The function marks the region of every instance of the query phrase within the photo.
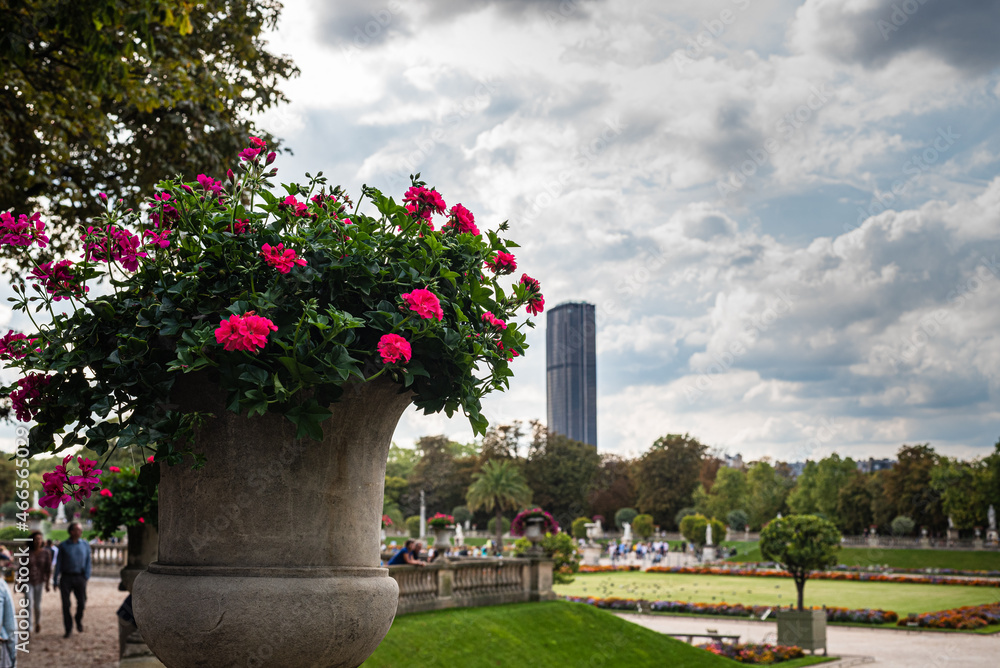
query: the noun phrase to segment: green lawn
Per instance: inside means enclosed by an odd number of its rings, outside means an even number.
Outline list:
[[[397,617],[385,640],[363,666],[367,668],[454,667],[471,668],[505,666],[524,668],[562,666],[612,667],[736,668],[741,664],[711,654],[586,605],[555,601],[549,602],[439,611]],[[810,665],[815,663],[809,658],[777,665],[787,668]]]
[[[839,551],[838,563],[853,566],[887,565],[892,568],[949,568],[959,570],[1000,570],[1000,553],[988,551],[971,551],[924,549],[845,548]],[[728,560],[739,562],[753,562],[764,561],[757,542],[725,543],[735,545],[740,555]]]
[[[795,583],[789,578],[776,578],[624,572],[577,575],[573,584],[554,586],[558,595],[635,598],[692,602],[768,605],[790,605],[796,601]],[[877,608],[894,611],[903,616],[912,612],[919,613],[1000,601],[1000,588],[894,583],[809,580],[805,588],[805,604],[853,608]]]

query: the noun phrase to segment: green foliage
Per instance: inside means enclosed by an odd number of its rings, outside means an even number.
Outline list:
[[[200,371],[219,388],[228,410],[254,415],[276,411],[297,426],[297,438],[321,439],[329,405],[351,385],[384,375],[412,393],[414,405],[426,413],[463,411],[475,432],[482,433],[488,423],[481,413],[482,396],[507,387],[511,372],[507,355],[525,352],[525,325],[516,323],[517,310],[534,297],[525,285],[501,286],[499,276],[483,272],[484,261],[513,246],[490,230],[482,235],[454,232],[454,226],[436,231],[376,189],[364,188],[358,212],[347,209],[345,193],[319,176],[283,187],[298,207],[275,197],[263,159],[232,166],[246,171],[225,184],[223,203],[198,183],[160,182],[176,215],[160,201],[154,208],[170,225],[169,248],[147,247],[134,272],[113,264],[109,293],[94,291],[67,314],[57,313],[34,334],[45,343],[11,365],[49,375],[44,394],[34,404],[36,424],[29,433],[29,450],[35,454],[85,443],[100,455],[110,447],[156,447],[158,462],[178,463],[190,448],[190,438],[205,414],[177,409],[172,391],[179,376]],[[214,335],[223,317],[253,313],[271,320],[277,329],[255,353],[224,350]],[[145,232],[154,228],[137,213],[112,203],[99,225]],[[428,288],[441,303],[442,319],[420,317],[405,305],[402,294]],[[15,308],[24,311],[49,304],[53,296],[19,278],[14,282]],[[391,333],[404,337],[412,348],[411,361],[386,363],[376,350],[382,336]],[[306,264],[283,274],[265,260],[261,248],[286,243]],[[103,277],[107,263],[96,257],[72,267],[80,281]],[[481,318],[487,311],[508,322],[502,331]],[[234,233],[234,220],[249,221],[246,233]]]
[[[0,504],[15,499],[15,487],[17,478],[14,463],[4,456],[0,458]]]
[[[636,516],[635,516],[632,522],[632,528],[635,535],[644,540],[653,535],[654,531],[654,521],[652,516],[647,514],[641,514]]]
[[[942,530],[947,526],[946,515],[942,508],[940,492],[931,484],[932,471],[939,463],[940,457],[928,443],[914,446],[903,445],[897,453],[897,463],[883,475],[883,487],[885,495],[892,506],[892,516],[905,515],[912,518],[918,526],[925,526],[932,530]]]
[[[579,571],[579,555],[578,550],[572,538],[565,531],[555,534],[547,533],[540,544],[546,555],[553,559],[553,583],[558,584],[568,584],[574,581],[573,574]],[[527,538],[518,538],[514,544],[514,556],[525,556],[533,545]]]
[[[613,518],[616,511],[623,507],[634,507],[636,502],[635,487],[632,477],[631,465],[629,461],[621,457],[611,454],[603,454],[600,459],[600,463],[592,481],[588,499],[590,511],[590,516],[600,515],[605,518]]]
[[[625,522],[630,524],[639,513],[633,508],[626,507],[618,510],[615,514],[614,521],[619,530],[623,530]]]
[[[915,522],[911,518],[904,516],[899,516],[894,518],[891,524],[891,529],[894,536],[907,536],[912,535],[916,526]]]
[[[572,522],[571,531],[573,537],[579,539],[587,539],[587,531],[586,524],[591,523],[591,519],[586,517],[579,517]]]
[[[707,507],[704,509],[708,516],[719,517],[725,517],[734,509],[745,507],[748,494],[747,473],[740,469],[722,466],[718,469],[714,482],[708,495]]]
[[[415,468],[421,457],[421,453],[412,448],[402,448],[393,443],[390,448],[387,462],[386,473],[386,477],[397,477],[406,480],[410,478]]]
[[[965,462],[942,456],[937,465],[931,469],[930,485],[940,498],[943,514],[953,519],[955,527],[959,529],[970,529],[977,526],[988,526],[987,511],[989,504],[994,502],[989,495],[990,473],[988,461]]]
[[[859,535],[873,524],[874,519],[873,508],[873,489],[869,477],[856,471],[838,492],[837,507],[838,528],[848,534]]]
[[[423,491],[426,505],[430,508],[452,508],[463,503],[466,491],[470,483],[476,460],[472,458],[459,459],[455,457],[451,440],[444,436],[423,436],[418,440],[416,449],[421,456],[408,480],[408,491],[403,500],[404,505],[413,509],[419,508],[420,492]]]
[[[535,504],[545,508],[562,524],[566,523],[586,508],[591,484],[600,465],[600,458],[595,447],[559,434],[538,430],[529,450],[524,469],[526,481],[535,493],[533,499]]]
[[[698,514],[697,510],[692,507],[684,507],[676,513],[674,518],[674,522],[677,527],[680,527],[682,520],[686,517],[692,515]]]
[[[818,514],[836,523],[838,519],[838,509],[839,491],[846,486],[856,474],[857,466],[851,458],[842,459],[835,453],[817,462],[808,462],[793,491],[788,498],[788,507],[794,514]]]
[[[31,532],[26,530],[21,530],[14,526],[10,527],[7,527],[0,529],[0,540],[12,540],[29,537]]]
[[[471,521],[473,515],[467,506],[463,505],[458,505],[453,508],[451,513],[457,523],[464,525],[466,521]]]
[[[66,255],[79,246],[79,224],[102,213],[94,192],[118,193],[134,209],[141,201],[137,193],[149,191],[163,176],[179,174],[190,180],[200,173],[222,174],[249,134],[261,134],[249,118],[287,100],[278,85],[298,72],[290,60],[267,51],[267,33],[277,25],[281,4],[270,0],[203,0],[195,4],[178,0],[83,0],[69,3],[58,0],[24,0],[0,3],[0,75],[5,93],[0,95],[0,211],[27,211],[46,206],[55,253]],[[29,267],[22,256],[18,261],[25,270]]]
[[[487,522],[487,532],[493,534],[497,534],[497,519],[494,517]],[[511,525],[511,520],[506,517],[501,517],[502,523],[501,525],[502,529],[501,533],[505,535],[509,532]]]
[[[410,538],[419,538],[420,534],[420,516],[410,516],[405,519],[405,523],[406,529]]]
[[[747,496],[745,509],[748,511],[750,527],[758,529],[768,522],[786,507],[786,500],[794,484],[792,480],[781,475],[776,468],[766,461],[756,461],[749,466],[747,474]],[[716,517],[723,517],[717,513]]]
[[[3,503],[0,507],[0,516],[9,520],[14,519],[17,513],[20,512],[16,501],[12,500]]]
[[[136,470],[132,468],[123,468],[117,472],[108,472],[101,475],[101,486],[110,492],[111,496],[97,495],[90,514],[94,522],[94,530],[102,539],[107,539],[114,535],[121,526],[138,526],[147,522],[156,528],[158,521],[158,513],[157,492],[150,495],[144,485],[140,483]]]
[[[641,512],[651,514],[660,525],[667,525],[681,508],[690,504],[691,496],[698,484],[702,461],[707,447],[689,435],[670,434],[658,439],[646,453],[636,461],[634,475],[638,496],[637,507]]]
[[[736,509],[729,512],[726,517],[729,528],[733,531],[744,531],[748,525],[749,521],[749,518],[746,512],[741,509]]]
[[[772,521],[760,533],[760,550],[765,559],[777,562],[794,577],[798,593],[798,609],[803,610],[803,593],[805,582],[811,572],[829,568],[837,563],[837,552],[840,548],[841,534],[832,522],[810,515],[794,515]]]
[[[685,539],[693,544],[699,549],[703,547],[707,544],[707,528],[711,523],[712,531],[713,545],[719,545],[725,538],[725,525],[720,521],[714,518],[710,520],[700,513],[683,518],[680,524],[680,530]]]

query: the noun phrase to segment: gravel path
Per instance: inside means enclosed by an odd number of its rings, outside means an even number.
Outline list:
[[[827,645],[830,654],[838,656],[870,656],[876,658],[875,666],[894,668],[996,668],[1000,654],[1000,634],[987,635],[827,626]],[[742,642],[776,642],[776,624],[767,622],[733,621],[722,619],[673,617],[664,615],[643,615],[616,613],[620,617],[656,631],[670,633],[705,633],[707,629],[715,629],[722,634],[739,634]]]
[[[74,632],[69,639],[64,639],[60,597],[58,591],[54,589],[43,594],[41,621],[41,633],[32,635],[28,645],[29,652],[19,654],[18,668],[118,668],[118,624],[116,612],[128,594],[117,590],[119,579],[92,577],[88,584],[88,597],[83,623],[85,631],[81,634]],[[75,612],[75,598],[72,608]]]

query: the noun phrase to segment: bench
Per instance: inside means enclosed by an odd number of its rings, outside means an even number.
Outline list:
[[[713,642],[724,642],[729,641],[734,645],[739,643],[740,635],[735,635],[721,634],[716,631],[708,628],[707,632],[702,634],[694,633],[666,633],[664,634],[672,637],[686,640],[684,641],[691,645],[694,638],[706,638]]]

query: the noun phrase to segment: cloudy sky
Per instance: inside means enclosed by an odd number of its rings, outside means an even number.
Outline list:
[[[631,0],[413,0],[388,2],[288,0],[271,48],[294,57],[303,74],[284,86],[292,103],[268,114],[262,123],[296,152],[278,163],[288,181],[319,170],[356,192],[364,182],[399,196],[417,170],[452,204],[460,202],[474,212],[481,228],[509,219],[521,269],[541,280],[547,304],[586,299],[598,309],[598,446],[603,450],[635,454],[665,433],[688,432],[730,453],[795,460],[836,451],[856,457],[892,455],[902,443],[930,442],[942,452],[964,456],[984,454],[1000,436],[1000,263],[1000,81],[1000,2],[993,0]],[[487,415],[495,422],[545,417],[544,315],[508,392],[487,401]],[[471,439],[468,423],[407,412],[395,437],[401,445],[432,432]]]
[[[1000,264],[1000,144],[1000,40],[996,39],[1000,2],[975,0],[892,0],[502,1],[312,2],[289,0],[271,46],[294,57],[303,75],[285,86],[293,103],[268,115],[264,123],[296,152],[281,165],[285,178],[321,169],[351,189],[367,183],[400,195],[410,173],[419,171],[450,203],[462,202],[487,226],[509,218],[521,268],[541,280],[547,304],[586,299],[598,308],[599,445],[602,450],[638,453],[665,432],[688,432],[728,452],[796,459],[837,451],[857,457],[890,455],[903,443],[930,442],[945,453],[966,456],[985,453],[1000,436]],[[487,401],[491,421],[545,419],[544,316],[508,393]],[[401,445],[429,432],[471,438],[465,421],[409,412],[396,432]]]

